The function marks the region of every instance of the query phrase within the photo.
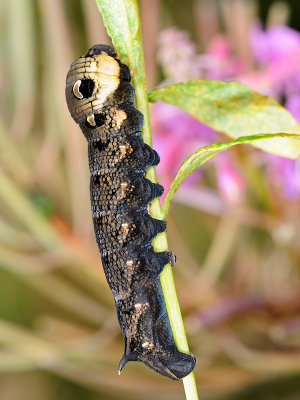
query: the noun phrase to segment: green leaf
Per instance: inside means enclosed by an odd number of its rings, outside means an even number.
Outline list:
[[[134,41],[137,34],[138,28],[138,17],[136,3],[135,1],[117,0],[112,1],[110,0],[96,0],[99,9],[102,15],[104,23],[109,34],[112,39],[115,49],[121,56],[121,62],[128,61],[129,57],[133,63],[138,44]]]
[[[234,81],[228,82],[203,80],[175,84],[162,88],[153,90],[149,94],[149,101],[154,102],[159,100],[178,106],[202,122],[218,131],[222,132],[233,138],[237,138],[243,135],[252,135],[265,132],[272,133],[278,133],[282,132],[291,133],[300,133],[300,126],[287,110],[285,109],[273,98],[264,96],[254,91],[245,85]],[[253,144],[263,150],[278,155],[294,159],[300,157],[300,142],[290,138],[279,138],[271,141],[262,141]]]
[[[244,136],[232,141],[221,143],[216,143],[208,146],[202,147],[185,159],[178,171],[170,186],[166,195],[163,207],[163,218],[166,218],[171,200],[179,187],[187,177],[199,167],[205,163],[215,155],[218,153],[238,144],[251,143],[260,140],[270,141],[270,142],[278,140],[280,138],[285,138],[288,140],[294,139],[295,142],[300,143],[300,135],[294,134],[278,133],[280,134],[259,134],[251,136]]]

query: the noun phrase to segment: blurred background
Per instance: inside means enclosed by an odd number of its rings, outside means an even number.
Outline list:
[[[182,383],[167,380],[138,363],[130,363],[118,377],[117,367],[124,348],[112,297],[105,280],[93,232],[89,198],[89,177],[86,141],[69,115],[64,98],[65,77],[71,62],[94,43],[110,43],[94,0],[0,0],[1,61],[0,66],[1,107],[0,123],[0,400],[19,400],[25,397],[32,400],[77,399],[93,400],[100,399],[184,399]],[[196,375],[200,399],[300,400],[300,204],[300,162],[270,155],[245,145],[218,155],[188,179],[176,194],[168,218],[170,247],[176,254],[175,280],[191,350],[197,358]],[[142,0],[140,4],[149,90],[160,85],[193,79],[237,79],[262,93],[274,96],[300,121],[300,1],[244,0]],[[160,103],[150,106],[154,146],[161,156],[158,172],[159,181],[167,188],[184,158],[201,146],[229,139],[193,119],[175,107]]]

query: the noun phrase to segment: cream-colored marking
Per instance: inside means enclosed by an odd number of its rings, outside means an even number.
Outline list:
[[[154,348],[154,343],[148,342],[144,342],[142,345],[143,348],[147,348],[152,349]]]
[[[119,129],[122,125],[122,124],[127,117],[127,114],[122,110],[118,110],[116,114],[115,114],[113,118],[116,122],[117,128]]]
[[[76,98],[81,99],[83,99],[83,95],[81,93],[79,89],[82,81],[81,80],[77,80],[73,86],[73,92]]]
[[[90,78],[94,80],[95,84],[96,91],[95,92],[95,99],[92,103],[93,107],[104,104],[107,99],[113,94],[119,85],[119,76],[107,75],[100,72],[99,72],[94,74],[94,78]]]
[[[122,188],[126,188],[128,186],[127,182],[122,182],[121,185]]]
[[[131,267],[133,264],[133,260],[129,260],[126,262],[126,266],[128,267]]]
[[[117,61],[112,57],[102,52],[100,55],[96,55],[94,58],[96,59],[97,65],[97,70],[101,73],[112,76],[115,76],[119,77],[120,71],[120,67]]]
[[[92,126],[96,126],[95,118],[94,114],[91,114],[91,115],[87,117],[87,122]]]
[[[142,303],[137,303],[133,306],[137,309],[141,309],[142,305]]]
[[[129,231],[128,227],[128,223],[123,223],[122,225],[124,238],[128,233]]]
[[[127,154],[127,150],[128,146],[126,145],[119,145],[120,152],[122,157],[123,157]]]

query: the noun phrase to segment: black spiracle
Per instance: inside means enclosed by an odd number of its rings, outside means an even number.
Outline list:
[[[115,58],[114,49],[105,45],[96,45],[89,49],[85,56],[79,58],[73,63],[67,76],[66,89],[66,98],[71,115],[80,126],[88,142],[89,165],[91,174],[90,185],[91,205],[96,239],[98,244],[107,281],[114,296],[118,317],[125,343],[125,350],[119,366],[119,372],[128,361],[140,361],[161,374],[173,379],[179,379],[186,376],[195,368],[195,356],[178,351],[173,337],[159,279],[159,275],[166,263],[175,264],[173,252],[155,252],[150,243],[158,233],[166,231],[167,225],[165,221],[155,219],[148,214],[147,207],[153,199],[162,195],[163,187],[145,178],[145,170],[159,162],[159,156],[153,149],[142,141],[141,135],[143,116],[134,106],[134,89],[130,82],[130,73],[128,67]]]

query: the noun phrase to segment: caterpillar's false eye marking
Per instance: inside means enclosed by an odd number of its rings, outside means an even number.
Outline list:
[[[106,114],[102,113],[97,113],[99,114],[93,114],[89,115],[86,119],[86,126],[90,128],[93,127],[100,127],[105,124],[106,120]],[[95,150],[97,146],[95,144],[94,146]]]
[[[86,55],[73,63],[67,78],[66,95],[69,108],[73,117],[79,124],[89,144],[89,161],[91,176],[90,184],[92,212],[96,237],[100,252],[105,273],[114,296],[119,319],[125,342],[125,353],[119,364],[119,373],[127,362],[132,360],[141,361],[157,372],[172,379],[179,379],[187,375],[195,368],[195,358],[190,354],[181,353],[178,349],[172,334],[160,284],[159,275],[167,263],[175,263],[175,256],[169,252],[155,252],[151,244],[155,236],[166,229],[166,225],[147,214],[147,208],[151,201],[162,194],[162,187],[145,179],[145,171],[150,167],[158,164],[159,158],[157,153],[143,143],[141,135],[143,117],[133,104],[134,89],[130,84],[130,72],[128,67],[115,58],[113,49],[105,45],[97,45],[89,49]]]
[[[106,114],[102,113],[99,113],[95,115],[95,121],[96,125],[100,127],[101,126],[105,123],[106,119]]]
[[[77,80],[73,86],[73,92],[74,96],[78,99],[88,98],[92,96],[95,85],[94,81],[92,79],[88,79],[80,80],[81,79]]]
[[[87,117],[87,122],[90,126],[95,127],[96,125],[95,118],[94,114],[91,115]]]

